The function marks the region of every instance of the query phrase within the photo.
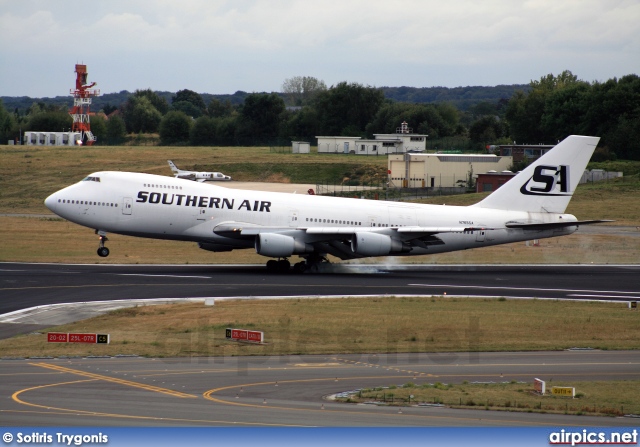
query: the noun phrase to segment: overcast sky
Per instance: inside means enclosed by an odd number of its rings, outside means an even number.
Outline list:
[[[640,0],[387,0],[145,0],[106,0],[92,1],[52,0],[0,0],[0,96],[50,97],[68,94],[75,81],[74,64],[87,64],[90,82],[96,81],[102,93],[149,88],[165,91],[188,89],[202,93],[225,94],[241,90],[249,92],[281,91],[283,81],[294,76],[314,76],[330,86],[345,81],[371,86],[447,87],[527,83],[550,73],[558,74],[567,69],[585,81],[600,81],[640,72]]]

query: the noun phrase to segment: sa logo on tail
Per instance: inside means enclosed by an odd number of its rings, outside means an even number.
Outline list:
[[[525,195],[561,196],[570,196],[569,165],[552,166],[544,165],[537,165],[533,174],[520,188],[520,192]],[[559,185],[559,193],[552,191],[556,191]]]

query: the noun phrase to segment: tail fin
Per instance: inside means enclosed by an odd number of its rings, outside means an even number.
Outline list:
[[[477,207],[504,210],[557,213],[564,213],[568,204],[591,157],[599,141],[599,137],[581,136],[573,135],[568,137],[483,200],[473,206]]]
[[[168,160],[168,163],[173,173],[179,173],[180,171],[172,161],[173,160]]]

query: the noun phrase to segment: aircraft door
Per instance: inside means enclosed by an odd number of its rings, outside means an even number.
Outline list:
[[[125,197],[123,200],[122,214],[125,215],[131,215],[132,213],[132,205],[133,201],[132,198]]]
[[[483,229],[476,231],[476,242],[484,242],[485,238],[485,233],[487,232]]]
[[[299,225],[298,216],[298,210],[290,210],[289,213],[289,226],[292,227],[296,227]]]

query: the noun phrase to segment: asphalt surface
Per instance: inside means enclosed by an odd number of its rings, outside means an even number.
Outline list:
[[[640,378],[640,351],[568,351],[536,353],[409,354],[384,355],[290,356],[176,359],[114,358],[105,359],[0,360],[3,379],[0,383],[0,416],[5,426],[278,426],[286,427],[303,426],[500,426],[637,426],[637,419],[472,410],[457,410],[444,407],[399,407],[339,403],[326,398],[331,395],[364,387],[433,383],[525,381],[530,384],[535,377],[545,380],[604,380]]]
[[[396,407],[340,404],[327,399],[329,395],[358,388],[398,384],[475,381],[486,382],[548,380],[640,380],[640,351],[586,351],[559,352],[355,355],[311,356],[221,357],[184,359],[96,358],[0,360],[0,415],[4,425],[11,426],[217,426],[583,426],[637,426],[637,419],[457,410],[439,407],[408,407],[399,412]],[[324,273],[310,275],[268,274],[263,266],[217,266],[74,265],[1,263],[0,272],[0,337],[35,330],[65,320],[76,320],[142,299],[268,298],[291,296],[446,295],[632,301],[640,299],[640,266],[336,266]]]
[[[450,266],[432,265],[352,265],[338,264],[329,266],[321,274],[268,274],[264,266],[186,265],[80,265],[0,263],[0,339],[46,326],[87,318],[103,311],[104,303],[88,307],[85,303],[107,302],[106,311],[111,310],[118,299],[120,307],[136,303],[128,300],[227,297],[262,298],[297,296],[338,296],[397,295],[500,296],[518,298],[585,299],[626,301],[640,301],[640,265],[622,266],[583,265],[569,266],[514,265],[491,266],[461,265]],[[71,302],[82,305],[42,309],[37,307]],[[6,314],[28,308],[36,308],[19,316]]]

